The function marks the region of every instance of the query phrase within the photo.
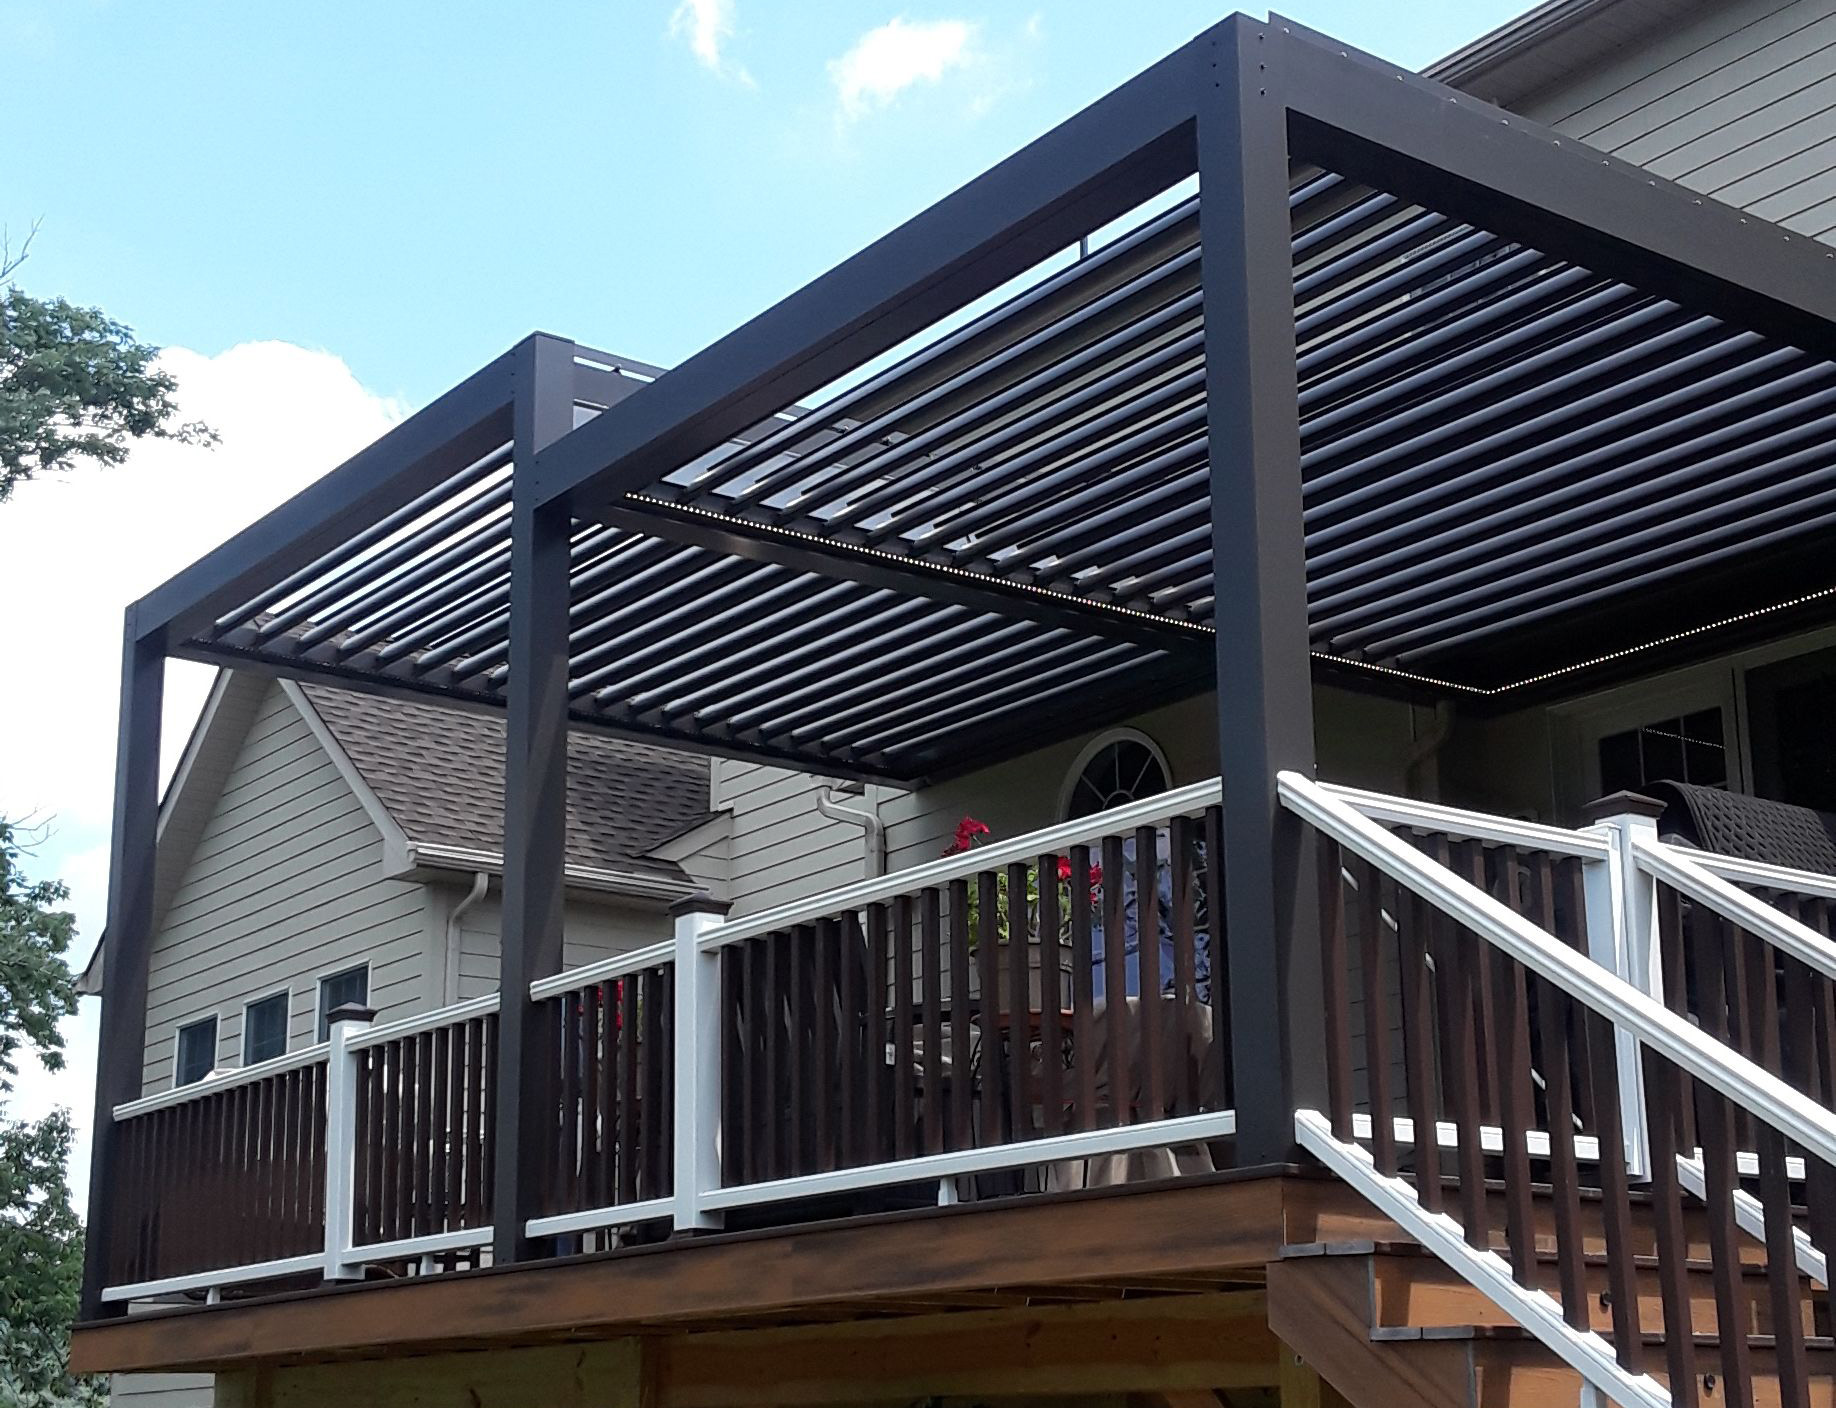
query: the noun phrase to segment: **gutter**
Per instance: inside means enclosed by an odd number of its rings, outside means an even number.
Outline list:
[[[676,879],[644,872],[574,865],[565,868],[565,883],[576,888],[668,903],[700,892],[698,886],[686,879]],[[499,853],[432,843],[411,843],[406,850],[403,872],[424,867],[498,875],[503,872],[503,856]]]

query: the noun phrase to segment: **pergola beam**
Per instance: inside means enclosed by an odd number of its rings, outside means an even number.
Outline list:
[[[815,540],[804,535],[662,503],[626,501],[597,515],[600,522],[649,536],[832,579],[848,581],[1010,618],[1165,650],[1203,652],[1210,633],[1204,625],[1157,619],[1141,612],[1083,600],[1056,591],[1009,583],[964,569],[938,567],[888,551],[856,548],[844,542]]]
[[[1196,39],[670,372],[617,415],[603,417],[535,459],[540,501],[566,500],[579,516],[590,517],[621,495],[714,448],[904,341],[1185,177],[1193,170],[1192,103],[1207,49]]]
[[[1272,20],[1267,32],[1281,63],[1276,90],[1289,112],[1295,155],[1345,175],[1683,305],[1823,355],[1836,357],[1836,255],[1820,243],[1688,189],[1554,130],[1367,55],[1285,20]]]
[[[498,358],[148,594],[139,604],[137,618],[143,632],[161,632],[176,642],[209,626],[215,617],[274,584],[510,439],[511,370],[518,352],[514,349]]]

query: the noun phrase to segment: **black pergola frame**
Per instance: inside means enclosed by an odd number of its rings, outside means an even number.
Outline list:
[[[1293,341],[1288,183],[1291,138],[1348,174],[1824,357],[1836,356],[1836,293],[1826,249],[1656,179],[1644,171],[1276,18],[1267,24],[1230,18],[645,389],[577,359],[573,344],[541,334],[526,340],[322,480],[130,608],[126,621],[105,982],[84,1314],[99,1314],[113,1164],[112,1107],[141,1093],[163,660],[220,613],[507,439],[517,469],[512,499],[502,1039],[498,1071],[497,1248],[500,1262],[523,1258],[529,1172],[518,1076],[529,1044],[527,982],[560,967],[570,522],[588,518],[805,571],[1129,639],[1156,638],[1168,628],[986,581],[942,580],[908,563],[702,522],[627,498],[666,471],[731,440],[1192,172],[1204,191],[1202,277],[1209,440],[1210,496],[1217,599],[1215,638],[1221,767],[1230,801],[1225,842],[1233,1036],[1239,1070],[1278,1065],[1280,1080],[1238,1092],[1240,1161],[1285,1161],[1292,1148],[1291,1111],[1323,1090],[1318,957],[1290,939],[1313,920],[1302,836],[1275,801],[1276,773],[1313,770],[1313,728],[1294,359],[1266,354]],[[617,408],[575,430],[572,407],[581,400]],[[368,688],[409,688],[379,675]]]

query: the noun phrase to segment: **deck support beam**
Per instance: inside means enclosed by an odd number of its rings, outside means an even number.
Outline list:
[[[1317,943],[1298,941],[1318,928],[1309,842],[1301,825],[1278,801],[1278,772],[1314,773],[1311,660],[1308,649],[1289,202],[1287,123],[1265,28],[1239,18],[1213,30],[1208,82],[1199,95],[1198,141],[1213,535],[1220,764],[1225,800],[1223,871],[1238,1158],[1246,1164],[1286,1160],[1294,1147],[1293,1110],[1324,1099],[1321,978]]]
[[[81,1310],[85,1320],[118,1313],[121,1308],[102,1304],[114,1236],[113,1213],[117,1188],[115,1106],[140,1097],[143,1083],[149,965],[152,940],[165,656],[163,631],[142,636],[138,607],[130,606],[125,614],[106,928],[108,939],[103,972],[103,1018],[100,1029]]]
[[[563,964],[563,930],[568,717],[569,516],[563,508],[535,504],[528,474],[536,452],[572,429],[572,344],[539,334],[520,345],[513,375],[514,471],[505,774],[505,836],[498,1045],[495,1054],[493,1253],[497,1265],[528,1259],[525,1223],[533,1215],[545,1153],[555,1142],[544,1060],[544,1032],[530,994],[530,982],[559,971]]]

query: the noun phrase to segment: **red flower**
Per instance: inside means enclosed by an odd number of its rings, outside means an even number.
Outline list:
[[[991,834],[987,825],[969,816],[964,816],[957,825],[951,845],[944,850],[943,855],[948,856],[962,853],[974,847],[980,838]]]
[[[1058,879],[1061,883],[1070,881],[1072,871],[1071,864],[1067,857],[1059,857],[1057,864]]]
[[[1103,877],[1103,872],[1101,864],[1090,866],[1089,877],[1090,883],[1093,889],[1101,885]]]
[[[1059,857],[1057,863],[1057,878],[1062,883],[1068,883],[1072,876],[1072,867],[1068,857]],[[1093,892],[1102,882],[1102,866],[1098,864],[1089,866],[1088,875],[1089,883]]]

